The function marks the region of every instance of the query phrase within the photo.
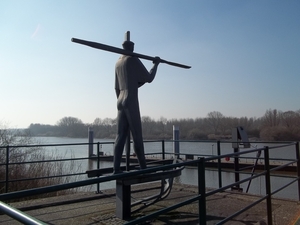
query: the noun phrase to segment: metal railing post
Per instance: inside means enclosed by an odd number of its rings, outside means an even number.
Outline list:
[[[266,146],[264,148],[264,157],[265,169],[266,173],[265,175],[266,191],[267,199],[266,197],[267,207],[267,215],[268,225],[272,225],[272,212],[271,189],[270,173],[269,156],[269,148],[270,147]]]
[[[202,157],[201,156],[200,161],[198,164],[198,193],[200,196],[198,204],[199,214],[199,224],[202,225],[206,225],[206,195],[205,197],[206,192],[205,175],[205,164],[204,157]]]
[[[218,158],[218,174],[219,184],[219,188],[223,187],[222,186],[222,177],[221,162],[221,158]],[[217,144],[217,155],[219,156],[221,155],[221,151],[220,142],[218,139]]]
[[[9,145],[7,145],[6,150],[6,164],[5,179],[5,192],[8,193],[9,179]]]
[[[298,182],[298,199],[300,202],[300,178],[299,180],[300,176],[300,155],[299,150],[300,152],[299,146],[299,142],[296,142],[295,148],[296,150],[297,168],[297,172]]]
[[[100,142],[97,142],[97,169],[100,169]],[[100,188],[100,183],[97,183],[97,189],[96,193],[101,193]]]
[[[162,158],[164,161],[165,157],[165,140],[162,140]]]

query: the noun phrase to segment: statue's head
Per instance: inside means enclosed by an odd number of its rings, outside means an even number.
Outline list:
[[[125,34],[125,39],[122,45],[124,50],[130,51],[133,52],[134,50],[134,43],[130,41],[130,31],[127,31]]]
[[[130,51],[133,52],[134,50],[134,43],[130,41],[124,41],[122,45],[124,50]]]

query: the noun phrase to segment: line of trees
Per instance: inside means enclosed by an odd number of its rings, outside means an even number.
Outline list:
[[[300,110],[283,112],[275,109],[268,109],[262,118],[234,117],[227,117],[217,111],[209,112],[205,118],[187,119],[167,119],[162,117],[158,120],[153,119],[148,116],[142,116],[142,122],[144,139],[172,139],[173,124],[180,127],[180,139],[196,140],[219,139],[230,139],[233,127],[242,126],[247,132],[249,137],[267,141],[283,141],[300,140]],[[56,125],[31,124],[28,129],[33,136],[54,136],[77,137],[87,137],[89,127],[93,127],[95,138],[115,138],[116,132],[116,119],[107,118],[103,119],[97,117],[92,124],[85,124],[80,119],[72,117],[64,117],[58,121]]]

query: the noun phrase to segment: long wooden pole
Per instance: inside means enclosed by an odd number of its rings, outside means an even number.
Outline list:
[[[124,55],[128,55],[133,56],[144,59],[153,61],[154,59],[155,61],[155,57],[145,55],[133,52],[128,51],[123,49],[107,45],[95,42],[88,41],[80,39],[74,38],[72,38],[71,41],[76,43],[86,45],[94,48],[99,49],[106,51],[117,53]],[[173,62],[168,61],[163,59],[161,59],[160,62],[163,63],[174,66],[187,69],[191,68],[191,66],[189,66]]]

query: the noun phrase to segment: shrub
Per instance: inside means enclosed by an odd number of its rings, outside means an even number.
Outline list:
[[[68,173],[75,173],[75,166],[74,162],[65,162],[61,161],[49,162],[49,160],[56,160],[64,158],[56,152],[49,155],[42,147],[36,146],[38,143],[27,133],[21,132],[17,130],[1,129],[0,130],[0,193],[4,193],[6,190],[5,178],[6,180],[6,165],[5,167],[7,146],[9,146],[9,156],[8,179],[10,181],[8,184],[8,192],[12,192],[17,191],[35,188],[53,185],[69,182],[71,178],[69,177],[58,177],[56,176],[61,175],[68,171]],[[70,191],[59,191],[61,192],[50,193],[41,195],[44,197],[47,196],[59,195],[68,193]],[[41,179],[39,178],[51,177],[46,179]]]

